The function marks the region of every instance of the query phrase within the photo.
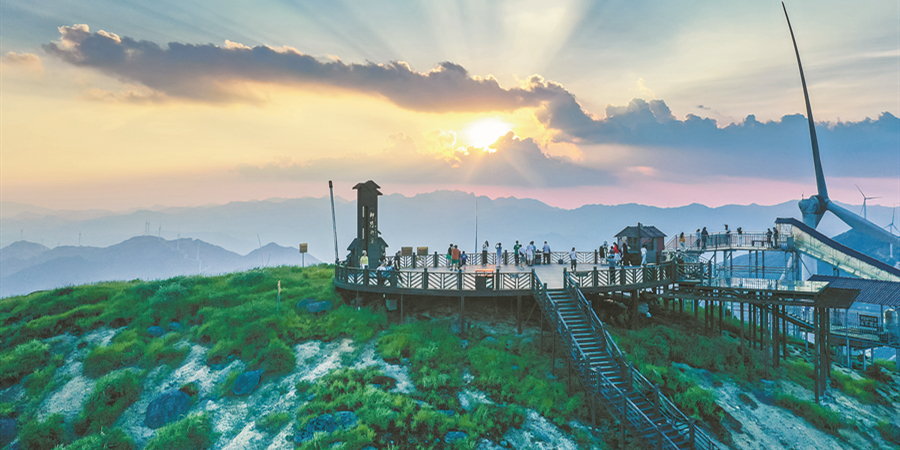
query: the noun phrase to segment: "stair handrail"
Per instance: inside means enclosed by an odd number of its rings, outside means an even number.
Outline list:
[[[646,396],[645,392],[654,391],[659,387],[648,380],[632,365],[625,362],[624,353],[620,350],[608,331],[578,287],[578,283],[567,271],[564,275],[564,287],[568,293],[572,295],[579,307],[590,320],[592,329],[598,330],[605,341],[605,345],[610,349],[609,353],[618,361],[621,367],[628,367],[633,389],[637,383],[637,390]],[[660,413],[664,417],[678,429],[686,427],[688,432],[695,424],[673,403],[664,395],[660,393],[659,398]],[[695,448],[704,449],[713,449],[717,448],[705,433],[697,428],[694,432]],[[656,426],[655,422],[650,422]]]
[[[607,403],[607,408],[616,408],[620,400],[625,404],[622,412],[622,421],[630,423],[631,427],[646,439],[652,439],[644,434],[648,431],[653,429],[655,438],[659,440],[657,448],[674,449],[678,448],[668,436],[660,430],[659,425],[644,414],[633,401],[602,373],[589,366],[589,358],[578,343],[570,335],[566,336],[577,354],[572,354],[580,373],[583,382],[593,392],[606,398],[611,405]],[[569,273],[567,273],[564,282],[568,294],[574,296],[579,309],[590,317],[591,327],[597,330],[596,326],[599,326],[600,335],[609,338],[604,344],[615,349],[615,352],[609,352],[617,361],[620,367],[627,367],[634,371],[633,367],[626,365],[621,352],[609,336],[602,323],[591,308],[585,309],[586,300]],[[609,389],[614,395],[603,395],[601,388],[601,383]],[[540,293],[547,297],[541,299],[553,306],[553,302],[545,291]]]

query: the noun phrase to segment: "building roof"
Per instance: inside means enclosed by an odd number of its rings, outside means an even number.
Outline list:
[[[377,195],[382,195],[382,193],[377,190],[381,187],[371,180],[367,180],[369,181],[359,183],[354,186],[353,189],[366,190],[373,191]]]
[[[858,290],[859,294],[854,302],[878,305],[883,305],[896,308],[900,306],[900,282],[896,282],[844,277],[837,277],[821,275],[814,275],[808,280],[815,281],[825,281],[829,282],[829,287],[840,289]]]
[[[641,237],[651,238],[662,237],[666,237],[666,235],[654,226],[641,225]],[[615,237],[638,237],[638,226],[628,226],[617,234],[616,233]]]

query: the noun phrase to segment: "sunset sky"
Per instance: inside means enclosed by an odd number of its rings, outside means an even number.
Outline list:
[[[486,1],[384,2],[302,1],[88,1],[0,0],[0,200],[67,209],[189,206],[243,200],[327,195],[327,180],[334,179],[337,195],[353,199],[352,184],[372,178],[388,193],[412,194],[454,188],[482,195],[529,197],[562,207],[633,202],[658,206],[778,203],[816,193],[798,69],[780,2],[694,2]],[[806,73],[831,199],[861,204],[857,185],[878,204],[891,206],[900,201],[900,2],[788,1],[787,5]]]

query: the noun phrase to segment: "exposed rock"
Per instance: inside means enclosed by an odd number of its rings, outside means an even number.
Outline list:
[[[358,420],[358,416],[354,412],[350,411],[339,411],[334,414],[335,420],[340,428],[352,428],[357,424]]]
[[[9,418],[0,419],[0,447],[4,446],[11,442],[15,439],[16,435],[16,420]]]
[[[486,336],[482,341],[482,343],[490,345],[497,345],[499,344],[499,340],[492,336]]]
[[[457,441],[467,438],[467,434],[463,432],[459,431],[449,431],[444,438],[444,442],[450,444]]]
[[[146,426],[152,429],[156,429],[177,420],[188,411],[190,401],[190,397],[185,393],[179,390],[171,390],[160,395],[149,404],[146,411],[145,422]]]
[[[329,310],[333,308],[332,302],[327,300],[323,301],[317,301],[314,299],[307,298],[300,301],[296,304],[296,310],[303,312],[316,313],[323,312]]]
[[[453,416],[457,413],[453,410],[437,410],[437,412],[443,414],[447,416]]]
[[[158,326],[151,326],[147,328],[147,333],[151,336],[156,337],[160,337],[164,335],[165,331],[162,327]]]
[[[181,330],[183,326],[178,322],[174,321],[169,323],[169,330],[177,332]]]
[[[242,374],[235,379],[232,391],[236,396],[246,395],[252,393],[259,383],[263,370],[259,370],[249,371]]]

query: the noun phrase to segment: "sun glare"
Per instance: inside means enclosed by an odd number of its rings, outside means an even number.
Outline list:
[[[512,125],[497,118],[485,118],[471,123],[462,133],[465,142],[472,146],[487,149],[501,137],[505,135],[512,130]]]

